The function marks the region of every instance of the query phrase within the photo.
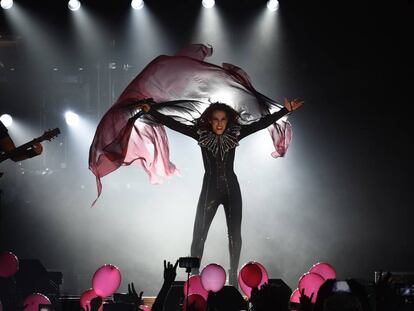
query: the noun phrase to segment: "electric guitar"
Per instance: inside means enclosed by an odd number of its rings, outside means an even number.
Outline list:
[[[56,137],[60,134],[59,128],[56,128],[52,130],[45,131],[43,135],[28,142],[10,151],[1,153],[0,156],[0,163],[10,158],[15,158],[19,159],[21,157],[23,161],[23,159],[30,158],[38,155],[42,153],[43,148],[36,148],[35,144],[38,144],[46,140],[50,141],[51,140]]]

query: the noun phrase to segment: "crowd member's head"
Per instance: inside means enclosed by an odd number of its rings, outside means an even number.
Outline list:
[[[287,311],[289,308],[289,299],[292,292],[291,292],[290,288],[283,286],[277,286],[274,284],[265,284],[259,289],[255,288],[253,289],[250,301],[252,303],[254,311],[263,311],[267,310],[282,311]]]
[[[240,293],[235,287],[231,286],[226,286],[218,292],[214,294],[209,294],[208,302],[209,310],[222,311],[234,311],[247,310],[248,308],[247,303],[244,299]]]
[[[333,310],[342,311],[368,311],[370,310],[366,293],[362,285],[353,280],[341,281],[330,279],[325,282],[319,289],[317,299],[314,307],[314,311],[329,311]]]
[[[363,311],[363,309],[360,302],[358,298],[350,293],[346,292],[337,292],[335,293],[334,293],[324,301],[324,306],[323,311]]]
[[[370,311],[371,309],[368,297],[368,293],[366,287],[360,282],[355,279],[348,279],[347,282],[349,286],[351,292],[353,296],[357,297],[360,303],[363,310],[366,311]]]
[[[324,305],[324,301],[332,295],[333,288],[336,281],[335,279],[327,279],[322,285],[319,289],[314,307],[314,311],[323,311]]]

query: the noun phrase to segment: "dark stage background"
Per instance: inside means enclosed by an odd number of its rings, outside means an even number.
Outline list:
[[[79,294],[89,287],[92,274],[101,264],[110,263],[119,266],[123,274],[122,291],[131,280],[148,295],[156,295],[162,281],[162,259],[173,260],[189,254],[194,216],[203,173],[200,151],[193,141],[168,130],[172,161],[181,169],[182,175],[157,186],[150,185],[143,170],[136,167],[126,167],[103,179],[104,191],[96,208],[89,208],[96,195],[95,179],[87,167],[88,148],[99,120],[129,82],[151,60],[159,54],[173,54],[189,43],[212,43],[215,52],[208,61],[218,64],[229,62],[245,68],[257,89],[280,102],[286,97],[305,99],[305,107],[291,116],[295,136],[285,159],[271,159],[272,146],[266,130],[251,136],[238,147],[235,166],[243,194],[243,243],[241,263],[254,259],[264,264],[270,277],[282,279],[294,289],[299,277],[318,261],[327,261],[336,267],[339,278],[358,277],[373,280],[375,270],[414,271],[412,186],[413,166],[412,105],[413,71],[414,1],[374,2],[370,3],[327,1],[281,1],[277,12],[267,11],[265,1],[217,1],[213,9],[204,9],[198,1],[147,1],[143,10],[133,12],[128,1],[83,1],[81,11],[68,11],[66,1],[15,1],[12,10],[0,10],[0,114],[10,113],[15,121],[8,131],[18,145],[42,134],[46,129],[59,127],[62,133],[54,140],[44,143],[44,153],[39,157],[19,163],[9,161],[1,163],[2,215],[2,248],[13,252],[20,258],[38,258],[50,271],[62,271],[64,276],[63,293]],[[223,210],[219,209],[209,234],[202,266],[214,261],[228,268],[227,234]],[[80,126],[71,128],[64,121],[63,114],[69,108],[81,117]],[[179,279],[185,279],[184,271],[180,270]]]

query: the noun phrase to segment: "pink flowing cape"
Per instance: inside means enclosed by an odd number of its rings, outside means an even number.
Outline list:
[[[240,123],[247,124],[256,121],[266,115],[282,108],[279,104],[257,91],[253,86],[247,74],[239,67],[226,63],[219,66],[203,61],[212,54],[212,48],[201,44],[193,44],[173,56],[162,55],[155,58],[126,88],[118,99],[102,118],[97,128],[89,153],[89,168],[96,177],[98,193],[98,199],[102,191],[101,178],[117,169],[122,165],[138,164],[142,166],[149,176],[151,184],[160,183],[163,178],[178,174],[178,170],[169,158],[168,140],[164,127],[155,121],[149,114],[138,117],[137,110],[133,108],[133,104],[140,100],[151,98],[156,102],[154,107],[161,112],[185,124],[190,124],[213,102],[222,102],[228,104],[241,114]],[[271,156],[276,157],[284,156],[292,138],[292,129],[286,117],[268,127],[275,149]]]

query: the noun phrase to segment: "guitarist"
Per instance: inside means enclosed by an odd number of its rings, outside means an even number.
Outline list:
[[[41,154],[43,150],[41,143],[35,142],[28,148],[16,152],[16,147],[13,141],[9,135],[7,129],[0,120],[0,154],[11,154],[10,158],[15,162],[21,161]]]

